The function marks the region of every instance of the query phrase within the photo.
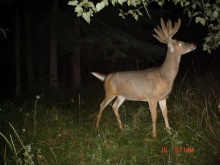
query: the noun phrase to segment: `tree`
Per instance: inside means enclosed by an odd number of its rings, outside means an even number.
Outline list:
[[[51,26],[50,46],[50,66],[49,70],[50,76],[49,84],[51,88],[58,89],[58,79],[57,62],[57,24],[55,16],[56,12],[57,14],[58,6],[58,0],[53,0],[52,8],[51,13],[52,17]]]
[[[63,74],[59,76],[63,77],[58,80],[62,81],[66,81],[71,82],[71,86],[73,90],[77,90],[81,88],[81,55],[80,44],[82,39],[81,36],[81,25],[80,18],[77,18],[72,15],[72,10],[65,10],[67,11],[60,12],[57,18],[58,18],[57,23],[58,28],[57,32],[58,36],[58,44],[60,55],[59,53],[58,59],[60,56],[60,59],[58,63],[59,72],[64,69],[66,73],[61,73]],[[71,74],[69,78],[67,80],[67,74],[68,70],[65,70],[65,69],[69,68],[66,66],[70,66],[71,70]],[[65,59],[69,60],[65,62]],[[59,65],[64,65],[62,66]]]
[[[30,18],[30,12],[27,8],[25,11],[25,21],[26,37],[26,59],[27,75],[28,82],[27,83],[28,87],[28,91],[31,92],[33,92],[34,82],[34,78],[33,63],[32,46],[32,39],[31,32],[31,28],[30,23],[31,25]]]
[[[78,44],[79,43],[75,43],[74,47],[73,45],[72,56],[72,69],[73,89],[76,90],[81,88],[81,74],[80,69],[81,69],[80,65],[81,61],[80,58],[81,60],[80,53],[80,48]],[[74,33],[76,37],[77,38],[81,38],[80,29],[80,19],[78,18],[74,18]],[[72,37],[74,37],[73,35]]]
[[[198,0],[167,0],[169,1],[161,0],[102,0],[95,4],[90,0],[72,0],[67,4],[74,6],[77,17],[83,17],[86,22],[90,23],[92,16],[96,13],[108,6],[109,6],[109,1],[114,7],[118,5],[128,10],[125,11],[119,9],[120,13],[118,14],[123,18],[128,15],[132,15],[138,21],[139,16],[143,16],[143,9],[147,14],[150,19],[151,16],[148,10],[151,6],[151,4],[157,4],[162,8],[165,4],[171,2],[176,5],[180,5],[183,9],[183,13],[187,14],[190,20],[189,22],[194,18],[195,22],[207,27],[208,29],[208,33],[204,39],[205,41],[203,45],[203,50],[211,53],[211,50],[218,48],[220,45],[220,0],[202,0],[204,1]]]
[[[21,70],[20,66],[21,68],[20,59],[20,30],[19,25],[20,27],[20,21],[19,10],[18,6],[16,6],[15,17],[15,65],[16,81],[16,97],[20,97],[22,96],[21,85]]]

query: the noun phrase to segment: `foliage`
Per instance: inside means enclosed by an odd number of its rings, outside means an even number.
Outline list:
[[[210,0],[203,0],[205,1],[197,0],[192,1],[190,0],[168,0],[176,5],[180,5],[191,20],[195,18],[195,22],[207,27],[209,31],[207,35],[204,39],[205,41],[203,45],[203,50],[211,53],[211,50],[220,47],[220,16],[219,18],[220,12],[220,0],[216,0],[213,2]],[[78,17],[82,16],[89,24],[92,16],[106,7],[108,7],[110,2],[113,6],[119,5],[124,6],[128,6],[129,10],[125,12],[121,9],[118,10],[120,11],[119,15],[123,18],[128,15],[132,15],[136,21],[140,17],[138,16],[143,16],[143,8],[146,12],[150,19],[151,18],[150,14],[147,9],[150,7],[150,3],[155,3],[162,7],[163,7],[165,3],[169,3],[162,0],[102,0],[94,5],[93,1],[87,0],[72,0],[67,4],[74,6]]]
[[[97,58],[98,55],[104,55],[105,59],[114,62],[119,58],[124,58],[128,56],[128,57],[132,58],[132,55],[135,53],[136,58],[140,58],[140,57],[144,58],[145,63],[147,61],[155,62],[156,59],[161,58],[165,53],[165,48],[162,48],[159,46],[144,42],[142,40],[138,39],[137,39],[131,35],[126,33],[121,30],[117,30],[113,28],[110,28],[106,29],[101,29],[96,32],[92,32],[92,33],[87,35],[81,42],[81,45],[83,54],[85,54],[86,58],[90,57]],[[93,61],[91,58],[90,60],[86,60],[89,61]],[[95,49],[98,48],[98,51]]]
[[[0,137],[2,137],[9,147],[13,154],[12,158],[8,159],[8,158],[5,157],[5,164],[10,164],[11,160],[10,159],[11,159],[16,162],[17,165],[30,165],[28,164],[34,165],[32,158],[35,155],[31,153],[31,146],[30,144],[26,145],[24,145],[20,137],[14,127],[9,123],[9,124],[19,141],[22,147],[22,148],[18,150],[16,147],[17,143],[15,146],[15,140],[14,140],[12,135],[10,135],[10,139],[5,136],[5,135],[0,132]],[[20,153],[22,153],[21,156],[20,158]],[[4,156],[6,156],[5,154]]]

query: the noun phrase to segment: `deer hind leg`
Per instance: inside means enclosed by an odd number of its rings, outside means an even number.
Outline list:
[[[123,129],[123,127],[118,111],[118,109],[124,101],[126,99],[124,97],[120,96],[118,96],[112,107],[113,110],[117,119],[118,124],[120,129]]]
[[[100,109],[98,114],[96,124],[96,128],[100,127],[99,126],[100,121],[102,114],[103,111],[106,106],[113,100],[115,96],[105,96],[105,98],[100,105]]]
[[[149,101],[149,106],[151,114],[152,122],[153,129],[152,134],[153,132],[153,137],[156,137],[156,127],[157,113],[157,101]]]
[[[169,125],[168,118],[168,114],[166,102],[166,99],[162,100],[160,100],[159,103],[159,105],[161,109],[164,119],[166,128],[166,129],[170,134],[170,129],[171,129]]]

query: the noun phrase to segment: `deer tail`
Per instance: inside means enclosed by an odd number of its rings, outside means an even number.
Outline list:
[[[92,75],[96,77],[102,81],[104,81],[106,77],[106,75],[95,72],[91,72]]]

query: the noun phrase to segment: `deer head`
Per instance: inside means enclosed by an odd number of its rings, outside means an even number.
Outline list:
[[[183,41],[178,41],[174,39],[172,39],[173,35],[179,30],[181,24],[181,20],[179,18],[177,23],[176,21],[174,24],[174,26],[172,26],[172,23],[170,19],[168,20],[166,24],[165,23],[163,19],[161,17],[161,27],[159,26],[156,27],[158,28],[154,28],[154,32],[155,31],[157,35],[153,34],[154,37],[161,42],[167,44],[168,46],[168,52],[166,53],[173,53],[176,55],[181,55],[189,52],[195,49],[196,48],[195,44],[182,42]]]

